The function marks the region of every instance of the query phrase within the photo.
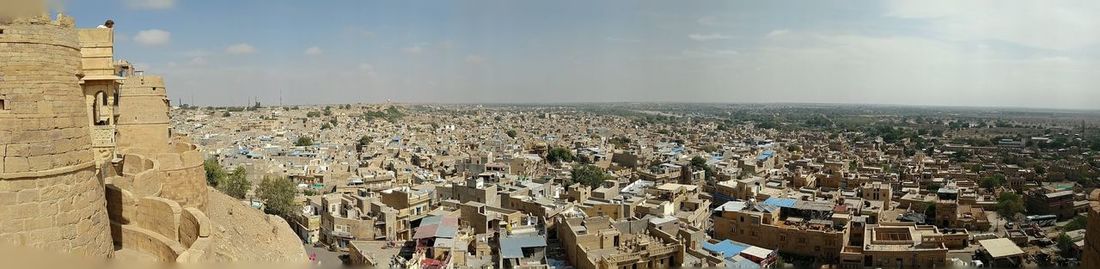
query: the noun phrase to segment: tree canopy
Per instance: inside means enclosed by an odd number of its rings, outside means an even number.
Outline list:
[[[998,198],[997,207],[997,211],[1003,218],[1010,219],[1018,213],[1023,213],[1025,210],[1025,205],[1022,199],[1017,193],[1006,192],[1001,194]]]
[[[225,171],[215,158],[209,158],[204,161],[204,169],[206,174],[207,184],[211,186],[217,187],[219,182],[227,176]]]
[[[980,181],[980,187],[990,190],[1004,185],[1006,181],[1004,176],[999,174],[998,174],[984,178]]]
[[[579,183],[590,188],[595,188],[601,185],[605,181],[614,179],[614,177],[607,173],[602,169],[596,166],[590,165],[580,165],[573,168],[571,172],[571,182],[568,184]]]
[[[1078,215],[1062,228],[1066,231],[1070,231],[1082,229],[1085,229],[1087,224],[1087,218],[1084,216]]]
[[[296,184],[286,177],[265,177],[259,186],[256,192],[257,196],[264,204],[264,209],[265,213],[279,216],[288,219],[292,216],[297,209],[295,198],[297,194]]]
[[[357,142],[357,147],[361,148],[371,143],[372,139],[368,136],[366,135],[364,135],[360,137]]]
[[[1064,254],[1062,255],[1067,255],[1073,252],[1074,244],[1073,240],[1065,233],[1061,232],[1056,239],[1056,245],[1059,250]]]
[[[296,146],[309,146],[314,144],[314,142],[312,138],[307,136],[301,136],[296,140],[295,145]]]
[[[705,172],[705,176],[707,179],[711,179],[715,177],[715,172],[712,168],[707,165],[707,161],[704,157],[700,156],[694,156],[690,161],[690,166],[697,171],[697,170],[701,170]]]
[[[247,171],[241,166],[239,166],[218,182],[217,187],[220,191],[232,197],[239,199],[244,199],[251,187],[251,183],[247,179]]]
[[[574,158],[573,153],[569,150],[565,148],[561,147],[553,147],[547,154],[547,161],[551,163],[558,164],[564,162],[572,162]]]

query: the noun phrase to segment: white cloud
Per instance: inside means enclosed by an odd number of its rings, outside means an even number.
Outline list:
[[[160,46],[165,45],[169,43],[171,38],[171,34],[166,31],[158,29],[152,29],[148,30],[139,31],[134,37],[134,41],[141,45],[146,46]]]
[[[402,48],[401,50],[406,53],[413,54],[418,54],[422,52],[423,52],[423,44],[416,44],[411,46]]]
[[[175,7],[175,0],[125,0],[124,2],[126,7],[133,9],[158,10],[169,9]]]
[[[246,43],[238,43],[240,44],[235,44],[228,47],[225,50],[226,53],[238,55],[243,54],[251,54],[256,52],[256,48],[251,45]]]
[[[316,46],[308,48],[307,48],[304,53],[306,55],[319,55],[323,54],[323,50],[320,48]]]
[[[470,64],[481,64],[485,62],[486,62],[486,60],[483,56],[475,55],[471,54],[466,56],[465,61],[466,62]]]
[[[206,65],[208,62],[206,58],[207,57],[197,56],[192,58],[191,58],[188,63],[188,64],[197,66]]]
[[[731,37],[730,36],[714,33],[710,34],[691,34],[690,33],[689,38],[696,41],[703,41],[722,40],[731,39]]]
[[[974,41],[997,40],[1035,48],[1061,50],[1077,49],[1100,44],[1100,17],[1095,15],[1100,13],[1100,1],[1007,1],[985,0],[959,1],[947,0],[923,0],[919,1],[889,1],[886,6],[886,15],[892,17],[925,21],[926,30],[951,40]]]
[[[777,29],[779,30],[774,30],[770,32],[765,36],[771,38],[773,37],[776,37],[784,35],[790,32],[789,30],[785,29]]]

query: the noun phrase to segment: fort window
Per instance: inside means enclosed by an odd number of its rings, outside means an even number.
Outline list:
[[[93,125],[105,125],[108,123],[106,118],[103,114],[106,110],[108,102],[105,92],[100,91],[95,94],[95,99],[92,104]]]
[[[0,110],[7,110],[6,103],[4,99],[0,99]]]

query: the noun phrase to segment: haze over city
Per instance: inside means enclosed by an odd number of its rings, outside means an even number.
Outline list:
[[[524,1],[189,1],[167,0],[61,1],[62,9],[81,19],[78,26],[93,27],[108,18],[117,21],[116,44],[120,55],[137,60],[137,66],[165,76],[178,94],[172,100],[200,105],[244,105],[254,98],[266,104],[319,104],[348,102],[475,103],[622,102],[793,102],[1097,109],[1100,62],[1100,3],[1093,1]]]

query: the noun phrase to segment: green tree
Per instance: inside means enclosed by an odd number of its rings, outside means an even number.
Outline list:
[[[613,177],[597,166],[589,165],[580,165],[573,168],[571,172],[571,181],[569,185],[575,183],[579,183],[590,188],[595,188],[601,185],[604,181],[613,179]]]
[[[1062,255],[1068,257],[1073,252],[1074,242],[1066,233],[1062,232],[1058,236],[1056,240],[1056,245],[1058,249],[1062,252]]]
[[[1087,218],[1084,216],[1078,215],[1063,227],[1064,232],[1065,231],[1070,231],[1082,229],[1085,229],[1087,225]]]
[[[1006,181],[1003,175],[999,174],[998,174],[984,178],[980,181],[980,186],[986,189],[991,190],[1004,185]]]
[[[694,156],[690,161],[690,165],[694,168],[705,168],[706,166],[706,159],[700,156]]]
[[[997,207],[997,211],[1003,218],[1010,219],[1018,213],[1021,213],[1025,211],[1025,205],[1022,199],[1018,194],[1010,192],[1006,192],[1001,194],[998,198]]]
[[[326,122],[322,124],[320,129],[323,130],[331,129],[332,127],[332,125]]]
[[[588,156],[584,155],[578,155],[574,158],[578,163],[585,164],[592,164],[592,161]]]
[[[211,158],[204,160],[204,168],[206,175],[206,179],[209,186],[217,187],[219,182],[225,178],[226,173],[222,166],[218,162],[215,158],[211,157]]]
[[[297,193],[296,184],[286,177],[265,177],[257,189],[256,193],[258,198],[264,203],[264,209],[265,213],[279,216],[288,219],[292,216],[297,209],[297,203],[295,199]]]
[[[231,115],[232,114],[228,111],[224,111],[226,112],[223,112],[222,117],[230,117]]]
[[[936,204],[934,203],[928,202],[930,203],[925,203],[925,210],[926,222],[931,223],[933,218],[936,216]]]
[[[628,138],[620,136],[610,138],[609,142],[614,145],[615,145],[616,148],[626,148],[627,145],[631,143],[631,140]]]
[[[300,136],[295,143],[295,146],[309,146],[314,144],[314,142],[312,138],[307,136]]]
[[[239,166],[230,173],[219,182],[217,188],[224,193],[232,197],[239,199],[244,199],[247,193],[251,188],[251,184],[247,179],[247,171],[241,166]]]
[[[565,148],[561,147],[554,147],[548,152],[547,157],[547,161],[554,164],[559,164],[563,162],[573,162],[574,156],[571,151]]]
[[[370,144],[372,140],[369,136],[365,135],[364,135],[360,137],[357,142],[357,148],[361,148],[365,146]]]
[[[506,136],[507,134],[510,138],[514,138],[513,139],[517,137],[517,131],[515,130],[509,130],[507,131],[506,132]]]
[[[321,116],[321,113],[316,111],[310,111],[305,115],[308,117],[317,117]]]
[[[700,170],[704,171],[706,179],[712,179],[716,176],[714,170],[706,164],[707,160],[701,156],[694,156],[690,161],[690,166],[696,171]]]

